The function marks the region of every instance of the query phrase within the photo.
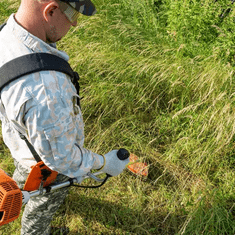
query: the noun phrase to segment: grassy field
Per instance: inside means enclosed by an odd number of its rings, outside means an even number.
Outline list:
[[[235,234],[235,143],[235,85],[234,68],[235,64],[234,29],[235,11],[228,10],[234,8],[230,0],[216,1],[202,0],[94,0],[98,13],[90,18],[81,16],[78,26],[72,29],[58,45],[59,49],[66,51],[70,56],[71,66],[80,73],[81,81],[82,109],[84,114],[86,139],[85,146],[95,152],[102,154],[123,146],[149,164],[149,175],[146,181],[132,175],[127,171],[111,180],[100,189],[71,189],[69,195],[53,221],[54,226],[68,226],[71,230],[70,234],[154,234],[197,234],[226,235]],[[9,152],[0,136],[0,167],[12,174],[14,170],[14,165]],[[0,0],[0,24],[19,6],[19,0]],[[20,234],[20,218],[12,223],[0,228],[0,235]]]

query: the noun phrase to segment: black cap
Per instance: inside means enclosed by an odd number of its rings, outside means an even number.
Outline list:
[[[79,12],[84,15],[91,16],[95,14],[96,13],[96,9],[94,4],[89,0],[60,0],[60,1],[68,3]]]

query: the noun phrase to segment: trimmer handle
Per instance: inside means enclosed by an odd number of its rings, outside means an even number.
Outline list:
[[[31,192],[26,191],[22,191],[23,195],[23,204],[26,204],[29,200],[32,197],[40,195],[42,193],[44,194],[54,190],[57,190],[64,187],[68,187],[72,185],[76,182],[75,178],[68,181],[55,185],[45,188],[43,188],[43,192],[40,192],[39,190]],[[93,173],[88,173],[86,177],[83,178],[91,178],[99,182],[101,182],[101,185],[95,186],[80,186],[78,187],[91,188],[95,188],[99,187],[105,183],[106,181],[110,176],[108,175],[103,179],[96,177],[96,175],[103,174],[102,171],[91,174]],[[125,159],[129,158],[130,154],[126,149],[122,148],[120,149],[119,149],[117,153],[117,157],[121,160],[125,160]],[[76,186],[78,185],[73,185]],[[1,177],[0,179],[1,181]]]
[[[119,160],[127,160],[125,159],[129,158],[130,154],[126,149],[122,148],[120,148],[117,153],[117,156]],[[109,177],[113,177],[111,175],[107,174],[106,173],[106,178],[104,179],[100,179],[100,178],[95,176],[95,174],[92,174],[90,171],[87,175],[91,178],[98,182],[105,182]],[[102,170],[101,171],[102,173]]]
[[[126,149],[122,148],[120,148],[117,153],[117,157],[121,160],[127,160],[125,159],[129,158],[130,154]]]

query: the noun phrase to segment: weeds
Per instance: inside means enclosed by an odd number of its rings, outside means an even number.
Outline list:
[[[227,12],[235,6],[229,1],[209,1],[135,0],[94,0],[99,13],[90,18],[81,16],[78,26],[70,32],[58,45],[60,49],[64,50],[71,56],[70,61],[73,67],[79,72],[81,79],[82,110],[84,114],[86,138],[85,147],[102,154],[119,147],[125,147],[150,164],[149,178],[145,181],[126,172],[111,180],[102,188],[96,191],[71,189],[69,196],[53,221],[54,225],[68,225],[73,234],[235,234],[234,188],[235,184],[234,169],[235,165],[234,150],[235,115],[234,102],[234,10]],[[4,147],[1,151],[1,167],[13,173],[13,167],[8,150]],[[19,219],[17,221],[0,229],[0,234],[18,234]],[[6,9],[1,20],[2,22],[11,13]],[[5,0],[0,5],[5,8],[10,4]]]

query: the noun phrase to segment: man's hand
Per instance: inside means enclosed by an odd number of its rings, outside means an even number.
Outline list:
[[[128,158],[124,160],[120,160],[117,155],[118,150],[113,150],[104,155],[105,161],[104,165],[101,170],[103,172],[112,176],[116,176],[120,174],[124,169],[129,162],[129,156]]]

